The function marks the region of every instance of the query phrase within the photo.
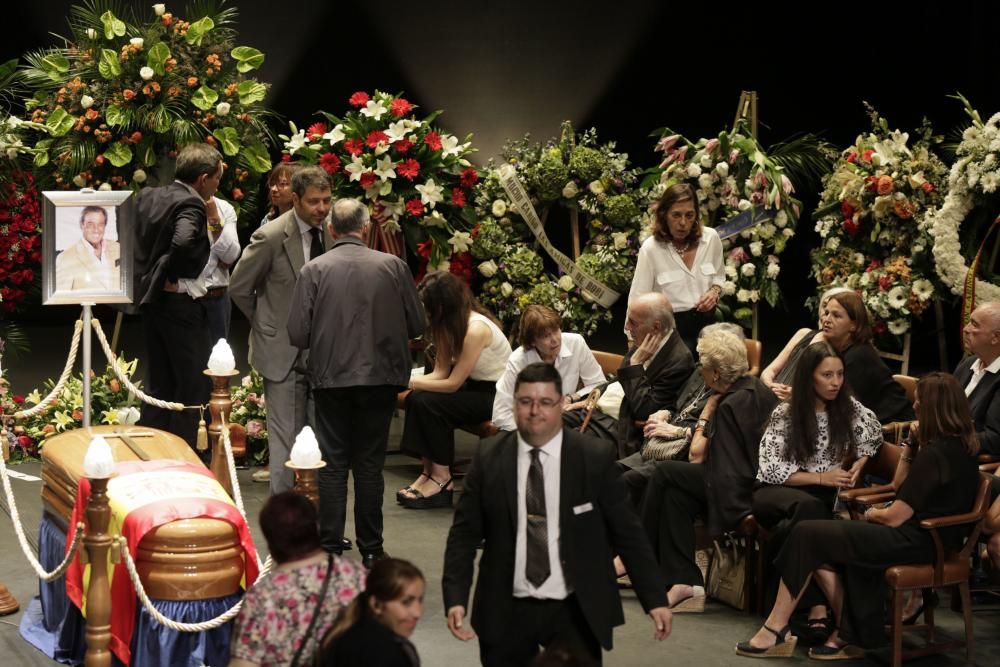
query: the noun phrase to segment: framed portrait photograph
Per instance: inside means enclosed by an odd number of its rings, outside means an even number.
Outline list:
[[[134,222],[134,193],[130,191],[55,191],[43,193],[43,260],[42,301],[44,305],[63,304],[131,303],[133,286],[132,259],[132,226]]]

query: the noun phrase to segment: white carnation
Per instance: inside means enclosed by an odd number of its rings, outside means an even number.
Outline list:
[[[713,180],[710,173],[703,173],[698,178],[698,183],[699,187],[705,190],[710,190],[713,184]]]
[[[567,274],[560,277],[557,284],[563,290],[567,292],[571,291],[574,288],[575,284],[571,276]]]
[[[738,277],[738,271],[736,266],[728,263],[725,267],[725,272],[726,276],[734,280]]]
[[[725,178],[728,176],[729,166],[727,162],[719,162],[715,167],[715,171],[718,173],[720,177]]]
[[[783,228],[787,225],[788,221],[788,217],[787,213],[783,210],[779,210],[775,218],[775,224],[779,227]]]
[[[772,262],[767,265],[766,274],[769,279],[776,279],[780,272],[780,266],[777,262]]]
[[[701,175],[702,171],[701,167],[698,164],[692,163],[687,168],[686,172],[688,177],[694,179],[698,178]]]
[[[562,192],[562,196],[567,199],[572,199],[576,197],[579,191],[578,187],[574,181],[570,181],[563,187]]]
[[[736,285],[734,282],[727,280],[721,286],[723,296],[732,296],[736,291]]]
[[[756,266],[751,262],[747,262],[742,265],[740,269],[740,273],[745,277],[754,277],[756,270]]]
[[[773,224],[769,223],[765,223],[758,227],[758,233],[759,237],[766,240],[772,238],[776,232],[776,228]]]
[[[759,241],[755,241],[749,244],[749,248],[752,256],[758,257],[762,255],[763,249],[763,243]]]
[[[713,157],[709,154],[703,154],[699,161],[700,166],[704,169],[710,169],[713,164]]]
[[[492,213],[495,217],[500,218],[506,213],[507,209],[507,205],[505,201],[501,199],[498,199],[493,202],[492,207]]]

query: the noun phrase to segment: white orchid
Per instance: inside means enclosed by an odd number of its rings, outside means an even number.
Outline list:
[[[373,99],[368,102],[363,109],[359,110],[361,114],[367,117],[373,118],[375,120],[380,120],[381,118],[388,110],[381,100]]]
[[[416,190],[421,193],[421,202],[434,208],[436,204],[443,201],[443,194],[444,188],[436,184],[433,178],[427,180],[424,184],[416,186]]]
[[[377,160],[374,172],[383,182],[391,178],[395,178],[396,174],[391,156],[385,158]]]
[[[345,170],[350,174],[349,181],[360,181],[361,175],[367,170],[360,156],[353,156],[351,162],[345,166]]]
[[[338,123],[329,131],[322,136],[324,140],[328,141],[330,146],[336,145],[336,144],[345,139],[345,134],[343,130],[343,125]]]
[[[456,254],[468,252],[473,243],[469,232],[456,231],[448,241],[449,245],[451,245],[453,251],[452,254]]]

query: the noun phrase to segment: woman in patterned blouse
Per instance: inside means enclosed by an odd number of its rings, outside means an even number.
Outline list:
[[[275,565],[270,575],[260,578],[247,592],[234,630],[229,667],[279,666],[311,664],[320,640],[332,626],[343,608],[350,604],[364,589],[366,571],[352,561],[324,552],[320,545],[317,510],[311,501],[293,492],[284,492],[270,497],[260,513],[260,523]]]
[[[773,533],[767,549],[776,554],[792,527],[804,519],[830,519],[838,488],[849,488],[856,485],[865,462],[876,453],[882,441],[881,426],[875,414],[853,397],[845,385],[843,360],[829,343],[821,342],[806,347],[795,369],[790,401],[779,405],[773,412],[760,444],[757,480],[760,485],[753,495],[753,514],[759,524]],[[810,607],[807,639],[814,642],[823,642],[833,628],[819,590],[812,590],[802,599]]]

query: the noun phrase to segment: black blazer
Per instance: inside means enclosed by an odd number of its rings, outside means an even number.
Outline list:
[[[968,399],[982,454],[1000,455],[1000,399],[996,396],[1000,387],[1000,374],[986,372]],[[958,364],[955,370],[954,374],[963,388],[968,384],[972,376],[972,365],[976,359],[975,355],[970,355]]]
[[[678,332],[674,331],[650,363],[648,369],[644,370],[641,364],[631,364],[631,353],[624,358],[617,377],[624,392],[619,414],[618,430],[619,458],[623,458],[640,450],[644,439],[642,429],[636,427],[634,421],[646,421],[652,413],[664,409],[676,412],[678,395],[695,367],[693,358]]]
[[[207,234],[207,213],[203,200],[182,184],[174,180],[170,185],[143,190],[139,196],[134,236],[134,303],[136,307],[157,300],[166,279],[175,282],[180,278],[197,278],[209,259],[210,245]]]
[[[560,475],[560,554],[565,581],[572,587],[592,632],[606,650],[612,648],[612,628],[625,623],[612,558],[617,552],[625,562],[638,598],[646,611],[666,605],[666,588],[640,520],[627,500],[613,449],[607,442],[563,428]],[[469,470],[448,538],[442,582],[445,610],[457,605],[468,607],[477,547],[486,539],[480,561],[471,624],[480,637],[490,643],[503,641],[511,621],[517,521],[517,432],[508,432],[481,442]]]

